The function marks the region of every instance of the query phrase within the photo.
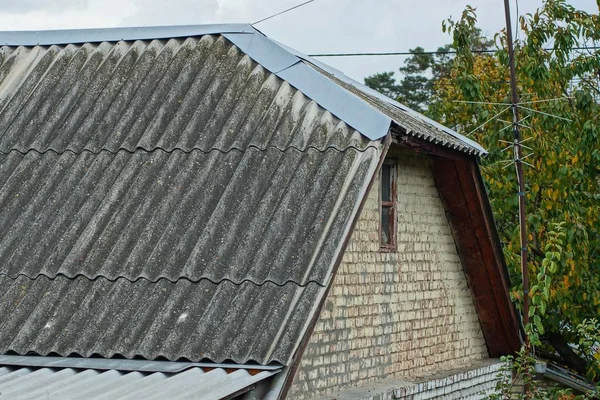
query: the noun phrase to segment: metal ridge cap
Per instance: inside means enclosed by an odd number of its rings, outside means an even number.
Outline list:
[[[388,134],[392,119],[353,93],[344,88],[325,75],[308,65],[306,60],[298,56],[300,53],[267,37],[262,33],[256,30],[257,35],[227,34],[222,35],[243,52],[266,69],[299,90],[322,107],[372,141],[379,141]]]
[[[42,356],[0,355],[0,366],[38,367],[49,368],[64,368],[87,369],[150,372],[159,372],[176,373],[193,367],[206,368],[241,369],[248,370],[256,370],[267,371],[275,373],[279,372],[284,366],[278,365],[238,364],[221,363],[164,361],[121,359],[93,358],[60,357]]]
[[[243,33],[252,34],[258,32],[249,24],[238,23],[234,24],[177,25],[165,26],[116,27],[110,28],[91,28],[81,29],[45,30],[0,31],[0,45],[19,46],[56,45],[82,43],[107,42],[125,40],[144,40],[196,36],[210,34]]]
[[[350,80],[352,78],[347,77],[343,72],[328,65],[299,51],[288,46],[274,39],[265,36],[267,39],[304,61],[312,64],[318,67],[335,76],[342,75]],[[261,34],[263,32],[257,31]]]
[[[465,136],[447,127],[404,105],[380,93],[357,81],[349,77],[342,72],[324,63],[271,39],[270,40],[287,50],[301,59],[305,62],[313,65],[332,75],[336,78],[354,87],[367,95],[370,95],[408,114],[412,117],[459,140],[468,146],[472,148],[478,153],[484,155],[489,153],[481,145]],[[397,120],[393,122],[400,124]]]

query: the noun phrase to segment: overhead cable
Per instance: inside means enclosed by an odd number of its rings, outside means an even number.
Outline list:
[[[309,0],[305,2],[292,7],[272,15],[252,23],[252,26],[270,19],[288,12],[303,6],[312,2],[316,0]]]

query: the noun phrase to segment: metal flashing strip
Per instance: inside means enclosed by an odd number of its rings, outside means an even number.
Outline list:
[[[346,90],[304,63],[299,63],[277,74],[281,78],[287,81],[317,103],[364,135],[371,140],[380,140],[388,134],[391,125],[392,119],[383,113],[378,111],[353,94]]]
[[[536,371],[550,379],[583,393],[593,393],[595,389],[593,385],[588,382],[584,378],[561,367],[554,364],[543,366],[538,372],[537,370],[540,363],[536,364]],[[600,397],[594,395],[594,398],[600,398]]]
[[[241,33],[224,33],[223,36],[230,41],[247,55],[272,73],[276,74],[298,63],[302,61],[293,54],[285,49],[281,46],[275,44],[265,36],[257,32],[253,34]]]
[[[193,367],[206,368],[241,369],[247,370],[280,371],[283,366],[275,365],[233,364],[222,363],[220,364],[210,363],[178,362],[143,360],[121,359],[91,358],[57,357],[38,356],[0,355],[0,366],[40,367],[47,368],[67,368],[84,369],[107,370],[175,373],[180,372]]]
[[[305,64],[301,58],[297,56],[298,53],[266,37],[260,31],[253,35],[239,34],[224,34],[223,36],[232,42],[245,53],[268,70],[299,90],[318,104],[371,140],[380,140],[388,134],[392,121],[390,117],[372,107],[361,99]]]
[[[127,40],[143,40],[198,36],[209,34],[242,33],[256,33],[255,29],[250,24],[211,24],[207,25],[187,25],[132,27],[114,28],[82,29],[54,30],[22,31],[0,31],[0,45],[19,46],[52,45],[104,42]]]

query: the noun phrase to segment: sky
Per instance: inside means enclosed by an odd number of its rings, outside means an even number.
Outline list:
[[[503,0],[314,0],[313,2],[255,26],[266,35],[306,54],[350,52],[378,52],[405,51],[418,46],[431,50],[450,42],[450,37],[441,31],[441,22],[450,17],[457,20],[465,6],[469,4],[477,8],[479,27],[489,36],[502,29],[505,23]],[[193,24],[247,22],[251,23],[303,2],[305,0],[0,0],[0,30],[26,30]],[[401,56],[369,57],[319,58],[342,72],[361,82],[365,76],[384,71],[396,71],[406,58]],[[542,0],[511,0],[513,21],[516,17],[515,1],[519,2],[519,14],[530,13],[542,5]],[[597,0],[570,0],[569,4],[589,12],[598,13]]]

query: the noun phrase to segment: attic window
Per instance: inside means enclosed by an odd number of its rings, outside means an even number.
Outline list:
[[[380,184],[380,247],[382,251],[396,251],[396,191],[397,187],[396,182],[396,163],[392,160],[386,160],[381,168]]]

